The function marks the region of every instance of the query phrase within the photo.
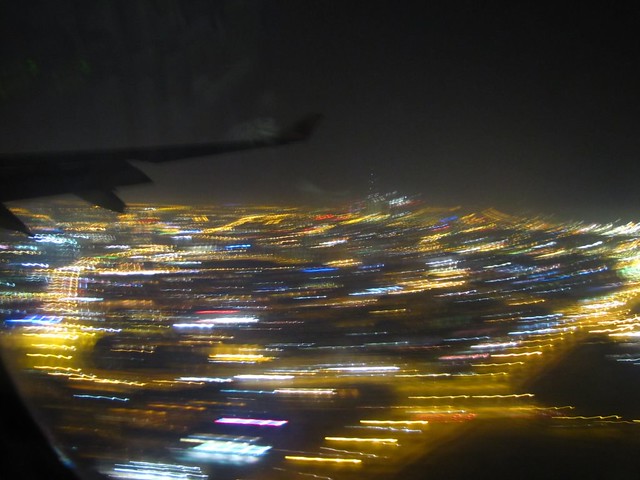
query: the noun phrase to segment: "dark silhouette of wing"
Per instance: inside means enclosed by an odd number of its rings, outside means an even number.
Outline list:
[[[44,152],[9,154],[0,155],[0,202],[25,199],[58,194],[71,193],[95,205],[118,212],[124,211],[125,205],[114,193],[116,187],[151,182],[150,178],[143,172],[128,162],[132,160],[158,163],[282,145],[303,141],[309,138],[320,119],[321,114],[311,114],[278,133],[249,140],[181,145],[59,152]],[[0,227],[30,234],[26,225],[7,208],[0,204]]]

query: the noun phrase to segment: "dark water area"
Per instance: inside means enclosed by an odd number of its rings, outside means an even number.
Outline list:
[[[464,434],[451,440],[403,471],[395,478],[428,479],[538,479],[547,478],[570,479],[600,479],[637,478],[637,456],[640,449],[640,424],[631,421],[640,417],[640,368],[627,363],[616,362],[610,357],[625,349],[624,345],[596,340],[579,345],[558,363],[531,382],[528,390],[534,393],[540,404],[558,406],[570,405],[576,408],[568,415],[584,417],[617,415],[623,418],[615,422],[582,420],[563,422],[556,419],[507,419],[478,421]]]
[[[610,358],[629,350],[627,345],[595,339],[591,342],[582,344],[578,346],[558,364],[533,381],[530,386],[530,390],[535,393],[539,402],[556,405],[571,405],[576,407],[575,414],[588,416],[595,415],[620,415],[626,420],[640,418],[640,368],[627,362],[617,362]]]
[[[428,479],[532,479],[553,478],[564,479],[602,479],[637,478],[637,452],[640,445],[635,428],[633,432],[592,431],[570,432],[523,423],[511,422],[498,425],[494,421],[489,425],[480,425],[470,434],[445,446],[441,450],[405,470],[395,478]]]

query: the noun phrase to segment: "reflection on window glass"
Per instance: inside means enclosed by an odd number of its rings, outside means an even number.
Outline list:
[[[158,2],[43,2],[1,5],[0,115],[2,119],[0,165],[0,348],[3,363],[2,388],[9,402],[2,416],[3,473],[12,478],[234,479],[559,478],[631,476],[640,425],[638,283],[640,276],[640,228],[634,191],[637,111],[637,58],[631,47],[637,12],[613,6],[606,11],[484,6],[467,3],[416,7],[392,2],[168,1]]]

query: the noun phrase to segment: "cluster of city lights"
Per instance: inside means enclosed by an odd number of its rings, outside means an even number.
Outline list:
[[[599,425],[636,429],[640,420],[617,412],[588,415],[571,405],[545,403],[530,384],[584,342],[607,342],[622,349],[607,358],[615,365],[640,365],[640,318],[635,307],[640,288],[640,225],[592,225],[515,217],[492,209],[476,212],[455,208],[430,208],[406,197],[334,211],[256,207],[135,207],[115,221],[97,210],[70,205],[58,233],[40,233],[29,239],[11,237],[0,244],[2,329],[0,339],[19,381],[34,403],[52,419],[51,431],[64,443],[60,448],[114,478],[208,478],[212,466],[223,465],[244,478],[261,478],[251,467],[261,461],[275,478],[357,478],[392,475],[472,425],[516,419],[556,429],[589,429]]]

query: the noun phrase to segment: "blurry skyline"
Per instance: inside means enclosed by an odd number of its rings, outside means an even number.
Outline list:
[[[425,202],[436,205],[494,206],[509,211],[529,210],[588,218],[639,218],[636,190],[639,113],[637,39],[638,10],[612,4],[605,9],[511,5],[498,7],[461,2],[416,6],[405,2],[167,1],[159,2],[32,2],[28,5],[0,3],[2,45],[0,63],[0,140],[3,152],[94,148],[198,142],[229,138],[283,125],[308,112],[321,112],[326,118],[309,143],[156,166],[140,165],[155,181],[155,186],[120,189],[124,201],[155,201],[165,203],[257,202],[261,203],[332,202],[334,197],[322,191],[347,193],[337,199],[366,196],[372,171],[381,189],[420,194]]]

